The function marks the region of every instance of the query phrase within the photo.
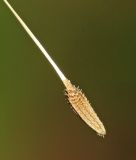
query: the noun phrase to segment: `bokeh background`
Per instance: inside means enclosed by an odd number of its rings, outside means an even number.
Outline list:
[[[107,130],[107,134],[104,139],[100,137],[79,118],[73,112],[64,96],[64,87],[57,75],[50,65],[28,36],[3,2],[4,1],[0,1],[0,159],[3,160],[95,160],[136,160],[136,61],[136,12],[135,8],[136,4],[134,1],[112,0],[42,0],[36,1],[28,0],[10,0],[11,4],[35,34],[65,74],[76,86],[80,86],[86,94],[101,119],[104,123]]]

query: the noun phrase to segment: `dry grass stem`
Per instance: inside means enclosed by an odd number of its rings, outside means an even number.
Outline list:
[[[3,0],[8,7],[11,11],[22,26],[24,29],[44,55],[51,65],[56,72],[58,76],[59,76],[61,80],[64,84],[65,85],[68,98],[69,101],[74,109],[81,118],[92,128],[100,135],[103,136],[106,134],[106,131],[102,123],[95,112],[91,106],[89,102],[85,96],[80,89],[77,88],[73,85],[71,83],[65,76],[60,69],[53,60],[44,48],[40,42],[28,27],[9,3],[7,0]]]

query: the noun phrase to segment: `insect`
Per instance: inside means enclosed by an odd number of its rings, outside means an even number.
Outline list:
[[[20,17],[17,13],[9,3],[7,0],[3,0],[8,7],[20,23],[24,29],[34,42],[41,51],[46,58],[54,69],[61,80],[66,88],[66,94],[68,98],[68,100],[72,106],[74,110],[81,118],[85,123],[98,133],[98,135],[102,136],[104,137],[105,133],[106,135],[106,131],[105,128],[103,124],[100,120],[96,113],[89,102],[86,97],[80,89],[75,87],[65,76],[60,69],[53,60],[36,37],[31,31],[25,23]]]

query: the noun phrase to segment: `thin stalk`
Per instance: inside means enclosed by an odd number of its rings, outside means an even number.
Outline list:
[[[66,88],[66,94],[68,98],[68,100],[77,114],[81,117],[84,122],[98,133],[98,135],[104,136],[106,133],[106,131],[103,124],[100,120],[96,113],[93,109],[91,105],[84,94],[83,93],[80,89],[75,87],[75,86],[71,84],[71,82],[67,79],[59,68],[50,56],[39,41],[36,37],[31,31],[20,17],[13,8],[8,2],[7,0],[3,0],[8,7],[20,23],[24,29],[35,43],[47,59],[54,69],[62,81]]]
[[[9,3],[7,0],[4,0],[4,1],[9,8],[17,19],[28,34],[35,43],[39,49],[40,49],[43,54],[47,59],[58,74],[58,75],[62,81],[66,79],[66,78],[62,72],[50,56],[42,45],[36,37],[32,32],[27,26],[17,13]]]

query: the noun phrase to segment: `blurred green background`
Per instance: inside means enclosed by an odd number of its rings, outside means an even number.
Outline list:
[[[42,43],[46,49],[65,74],[76,86],[80,86],[86,94],[100,118],[104,123],[107,130],[107,134],[104,139],[100,137],[82,121],[73,112],[64,96],[64,87],[60,80],[50,65],[25,32],[4,3],[0,1],[0,100],[0,160],[76,160],[129,160],[136,159],[136,100],[136,12],[135,8],[136,4],[134,1],[102,0],[52,0],[26,1],[10,0],[10,2],[19,14]]]

